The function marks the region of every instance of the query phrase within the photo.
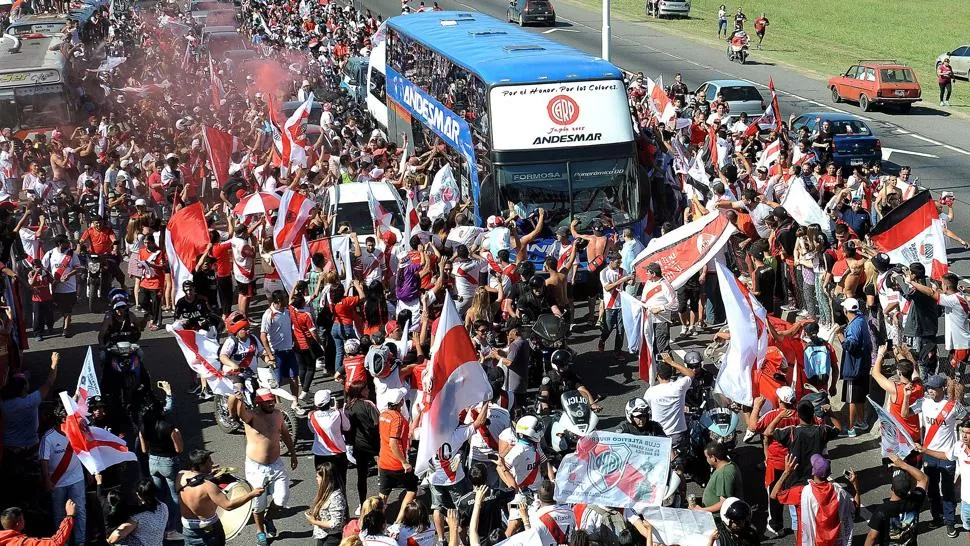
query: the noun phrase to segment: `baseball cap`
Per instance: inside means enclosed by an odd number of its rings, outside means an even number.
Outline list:
[[[325,406],[329,404],[332,399],[332,394],[331,390],[327,389],[322,389],[315,392],[314,397],[314,405],[318,407]]]
[[[389,334],[399,328],[399,323],[395,320],[389,320],[385,325],[385,330],[386,334]]]
[[[492,228],[502,224],[503,222],[501,217],[497,215],[491,215],[487,220],[487,227]]]
[[[812,476],[819,478],[827,478],[831,472],[831,465],[830,461],[820,454],[815,454],[811,456],[810,461],[812,469]]]
[[[930,389],[943,389],[946,385],[946,379],[943,375],[937,374],[927,379],[925,383],[925,388]]]
[[[141,206],[147,206],[147,201],[143,198],[138,198],[140,199],[136,199],[135,204],[136,207]]]
[[[897,469],[892,476],[891,489],[897,496],[902,497],[907,496],[912,488],[912,481],[909,475],[905,471]]]
[[[397,388],[399,389],[388,390],[388,396],[387,403],[390,405],[397,405],[401,403],[404,399],[406,394],[406,388]]]
[[[841,305],[844,310],[848,311],[855,312],[859,310],[859,301],[855,298],[848,298],[843,301]]]
[[[269,389],[265,388],[260,388],[256,390],[255,396],[255,400],[257,403],[270,402],[275,402],[275,397]]]
[[[887,271],[891,263],[890,257],[885,253],[877,253],[871,260],[876,269],[881,272]]]
[[[779,400],[780,401],[785,403],[790,404],[794,403],[795,399],[795,393],[791,386],[783,386],[776,389],[776,394]]]

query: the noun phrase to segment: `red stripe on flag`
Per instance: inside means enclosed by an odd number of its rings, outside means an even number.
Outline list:
[[[470,338],[467,329],[461,328],[450,328],[444,335],[433,361],[433,380],[430,395],[432,399],[442,388],[452,373],[462,365],[468,362],[477,361],[478,357]]]
[[[931,226],[933,220],[939,219],[935,204],[929,197],[929,192],[921,192],[921,193],[892,210],[884,218],[880,220],[870,233],[870,237],[876,245],[886,249],[896,249],[914,239]]]

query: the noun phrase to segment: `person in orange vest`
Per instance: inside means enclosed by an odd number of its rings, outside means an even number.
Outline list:
[[[56,533],[51,538],[35,538],[27,537],[23,532],[25,521],[22,508],[12,507],[0,512],[0,522],[4,530],[0,532],[0,544],[6,545],[29,546],[62,546],[68,542],[73,528],[76,505],[72,500],[67,500],[65,506],[66,515],[62,520]]]

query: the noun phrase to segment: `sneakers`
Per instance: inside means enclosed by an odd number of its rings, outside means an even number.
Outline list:
[[[857,437],[857,433],[855,429],[856,428],[848,429],[847,434],[846,434],[848,438],[853,438]]]
[[[953,524],[950,524],[946,526],[946,533],[949,538],[957,538],[959,533]]]
[[[854,429],[863,432],[867,431],[869,429],[869,425],[866,421],[862,421],[860,422],[855,422],[853,425]]]
[[[205,390],[201,390],[198,396],[200,400],[204,401],[208,401],[213,399],[213,395],[211,391],[207,389],[203,389]]]
[[[298,406],[298,407],[294,408],[294,412],[297,417],[306,417],[308,411],[304,408]]]
[[[264,527],[266,536],[270,538],[275,538],[277,534],[277,530],[274,522],[270,519],[266,519],[264,522]]]
[[[172,530],[165,533],[164,537],[165,541],[184,541],[184,536],[180,533],[176,531]]]
[[[943,106],[946,106],[946,102],[945,101],[941,101],[940,104],[941,108]]]
[[[781,537],[782,533],[783,526],[782,526],[770,519],[768,519],[766,530],[771,533],[777,537]]]
[[[268,546],[268,542],[267,537],[265,533],[257,533],[256,536],[256,540],[257,546]]]

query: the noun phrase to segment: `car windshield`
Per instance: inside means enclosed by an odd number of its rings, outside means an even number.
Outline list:
[[[834,134],[849,134],[870,136],[871,132],[868,127],[861,120],[835,120],[831,122]]]
[[[345,222],[349,223],[353,232],[355,232],[359,235],[370,235],[374,233],[374,223],[367,202],[346,202],[338,205],[336,216],[336,220],[338,225]],[[392,212],[392,226],[397,229],[403,231],[403,221],[398,212],[398,204],[394,201],[389,200],[387,201],[380,201],[381,206],[387,211]]]
[[[910,69],[884,69],[880,69],[880,76],[883,83],[911,83],[915,82],[913,74]]]
[[[733,102],[754,101],[761,101],[762,97],[756,88],[752,86],[730,86],[720,88],[718,92],[723,96],[725,101]]]

